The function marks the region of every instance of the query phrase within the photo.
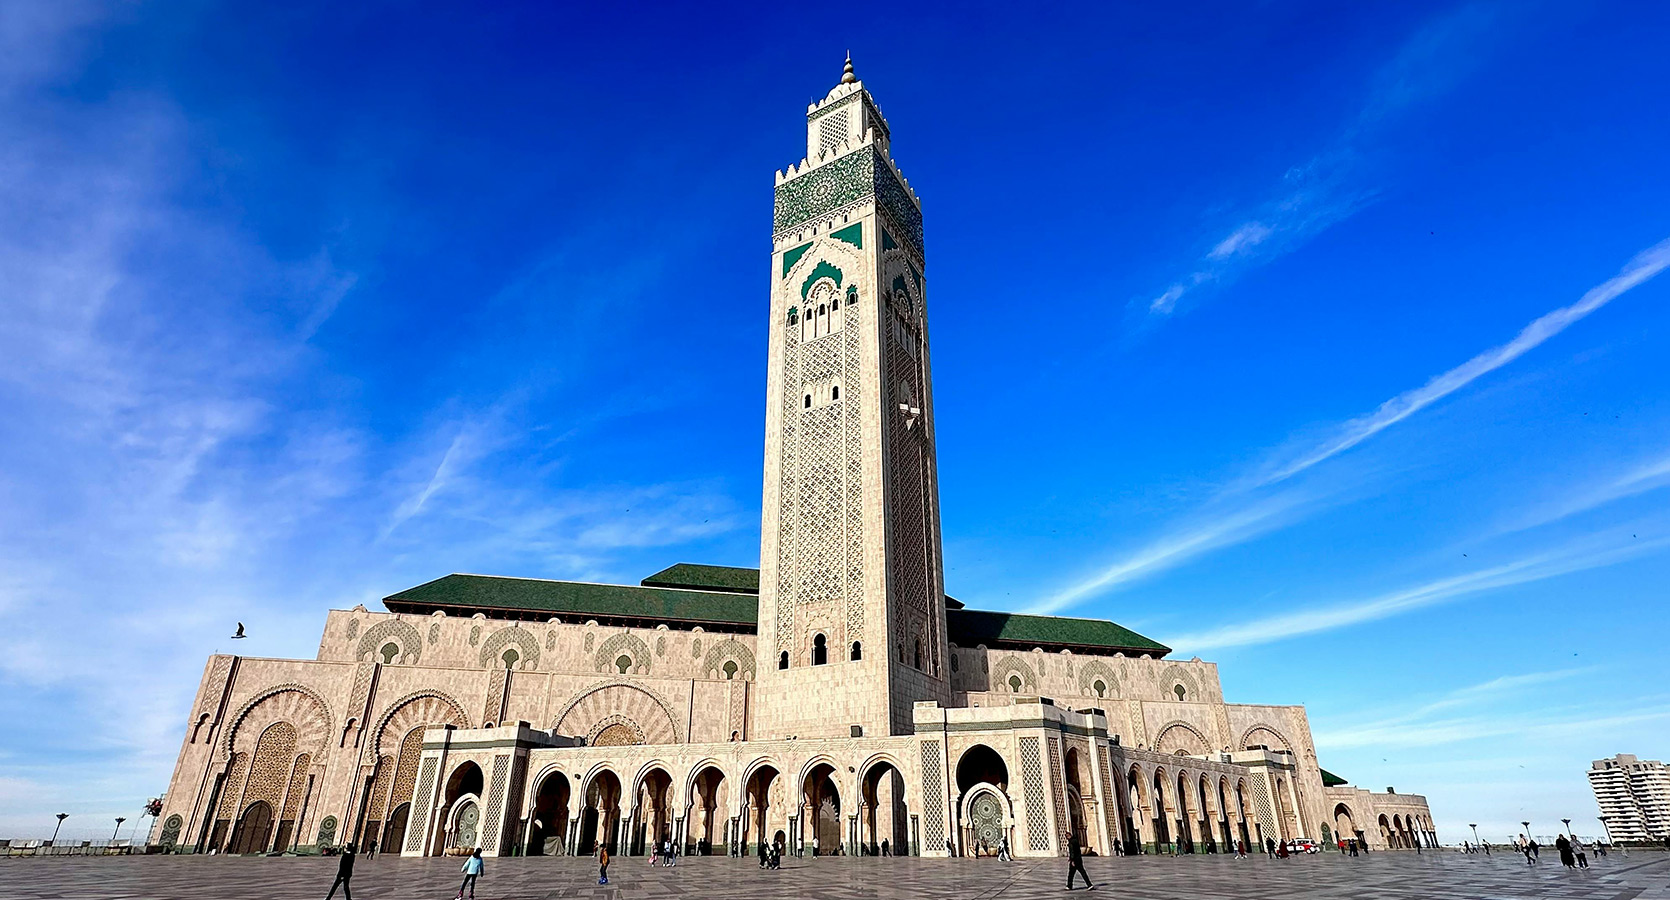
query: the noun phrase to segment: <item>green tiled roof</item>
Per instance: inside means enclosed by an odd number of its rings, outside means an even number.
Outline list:
[[[1001,612],[962,609],[946,611],[949,640],[961,646],[1016,644],[1062,646],[1125,650],[1163,654],[1171,649],[1107,620],[1017,614]]]
[[[643,586],[757,594],[759,589],[759,570],[754,568],[718,566],[684,563],[677,563],[640,581]]]
[[[460,574],[452,574],[384,598],[384,605],[393,612],[429,613],[438,610],[468,615],[477,612],[542,613],[715,624],[755,627],[758,598],[745,594]]]
[[[1332,773],[1325,769],[1321,770],[1322,781],[1325,787],[1341,786],[1349,783],[1346,780]]]
[[[482,612],[527,617],[582,615],[595,618],[727,626],[752,632],[757,627],[758,569],[710,566],[680,563],[649,577],[637,586],[461,574],[452,574],[386,597],[383,604],[392,612],[427,614],[440,609],[459,616]],[[947,597],[948,640],[959,645],[1073,647],[1163,655],[1171,649],[1110,621],[971,610]]]

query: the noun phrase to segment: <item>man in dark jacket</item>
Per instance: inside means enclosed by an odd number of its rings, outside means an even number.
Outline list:
[[[338,873],[328,894],[326,900],[331,900],[338,886],[343,889],[345,900],[351,900],[350,882],[352,877],[355,858],[355,848],[352,842],[343,847],[339,859]]]
[[[1083,866],[1082,852],[1076,835],[1069,833],[1067,837],[1069,860],[1069,872],[1067,882],[1067,889],[1071,891],[1074,887],[1074,874],[1082,876],[1087,888],[1093,890],[1094,886]]]

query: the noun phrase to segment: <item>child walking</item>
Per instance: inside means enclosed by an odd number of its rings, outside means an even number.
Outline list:
[[[598,882],[599,886],[609,884],[607,870],[610,858],[607,847],[599,841],[596,854],[599,865],[599,870],[600,874]]]
[[[484,865],[481,848],[476,848],[463,864],[462,871],[464,875],[456,900],[464,900],[466,886],[469,890],[470,900],[474,900],[474,889],[475,883],[484,870]]]

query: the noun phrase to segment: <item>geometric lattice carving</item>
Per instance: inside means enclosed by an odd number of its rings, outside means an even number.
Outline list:
[[[487,808],[487,820],[485,824],[483,841],[481,846],[490,850],[498,850],[497,841],[511,759],[510,755],[499,755],[494,758]]]
[[[281,818],[283,820],[294,820],[303,801],[307,772],[311,759],[309,754],[304,753],[297,756],[293,767],[293,771]]]
[[[401,652],[398,661],[406,665],[416,664],[420,659],[423,645],[421,636],[415,627],[404,621],[396,618],[387,619],[368,629],[360,639],[355,657],[357,661],[378,660],[382,657],[372,657],[384,645],[392,641],[400,646]]]
[[[714,643],[709,650],[703,664],[702,675],[717,680],[732,678],[741,678],[752,679],[756,673],[753,653],[747,645],[734,639],[727,638]],[[723,670],[727,661],[736,663],[735,669],[729,675]]]
[[[1026,663],[1015,657],[1004,657],[992,665],[989,681],[990,690],[1014,692],[1037,692],[1037,680],[1032,670]],[[1013,679],[1018,676],[1020,680],[1019,691],[1015,688]]]
[[[435,786],[438,761],[434,756],[424,760],[411,813],[408,820],[407,838],[405,852],[415,852],[421,847],[430,814]]]
[[[1259,777],[1252,780],[1256,819],[1263,827],[1264,835],[1269,836],[1275,836],[1281,833],[1273,810],[1273,806],[1269,793],[1267,779]]]
[[[1027,829],[1029,850],[1044,851],[1050,847],[1051,838],[1043,775],[1039,737],[1021,737],[1019,741],[1024,799],[1027,807]]]
[[[502,657],[506,649],[513,645],[517,649],[519,658],[512,668],[527,671],[537,670],[540,656],[539,642],[533,634],[517,626],[510,626],[497,631],[486,640],[478,655],[478,661],[482,668],[505,668]]]
[[[1078,682],[1081,694],[1094,697],[1112,699],[1118,696],[1118,683],[1113,669],[1100,660],[1090,660],[1080,667]],[[1096,687],[1099,682],[1102,686],[1101,694],[1097,692]]]
[[[595,654],[595,666],[597,671],[619,673],[617,662],[618,658],[623,655],[629,658],[628,671],[624,674],[649,675],[651,668],[651,657],[648,645],[636,636],[629,633],[619,633],[602,642]]]
[[[940,741],[925,741],[921,744],[922,764],[922,849],[937,848],[944,843],[944,784],[941,766]]]
[[[1050,767],[1049,769],[1055,817],[1059,829],[1067,830],[1071,821],[1067,814],[1066,807],[1065,783],[1059,740],[1051,739],[1047,741]],[[1075,835],[1073,839],[1078,840],[1083,835]]]
[[[438,762],[434,756],[429,756],[428,760],[423,760],[423,775],[417,776],[417,800],[412,801],[412,813],[406,817],[406,852],[410,853],[423,845],[423,836],[424,828],[429,822],[429,808],[434,802],[434,771]]]
[[[261,734],[255,750],[250,779],[243,803],[245,809],[256,800],[265,801],[276,810],[279,806],[288,783],[294,761],[297,731],[289,722],[280,721],[271,725]]]
[[[233,819],[243,787],[248,767],[249,757],[247,753],[234,753],[231,758],[227,776],[222,783],[222,794],[217,815],[218,819]]]
[[[1188,670],[1179,665],[1172,665],[1162,672],[1159,683],[1162,699],[1173,701],[1180,699],[1174,689],[1180,685],[1185,689],[1182,699],[1198,702],[1209,699],[1201,696],[1196,680]]]

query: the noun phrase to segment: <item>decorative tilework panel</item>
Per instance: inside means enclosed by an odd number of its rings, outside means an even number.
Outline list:
[[[431,817],[431,808],[436,779],[437,759],[430,758],[423,761],[416,797],[408,822],[407,840],[404,850],[408,852],[415,852],[422,846],[425,830]]]
[[[1042,760],[1038,737],[1021,737],[1019,741],[1022,774],[1023,794],[1026,808],[1028,848],[1035,852],[1049,849],[1051,838],[1042,769]]]
[[[921,744],[923,782],[922,791],[922,849],[942,847],[945,839],[944,826],[944,784],[941,763],[941,745],[939,741],[926,741]]]
[[[490,849],[498,848],[497,842],[504,805],[504,796],[506,792],[506,784],[512,758],[508,755],[498,755],[494,760],[490,785],[482,847]]]

